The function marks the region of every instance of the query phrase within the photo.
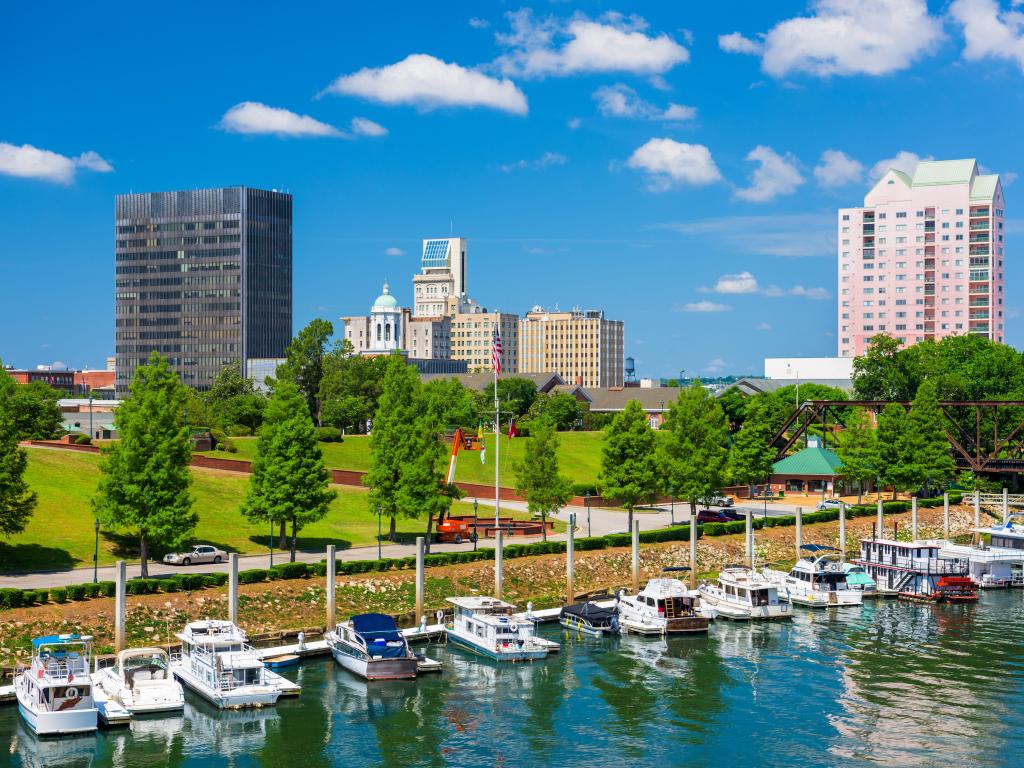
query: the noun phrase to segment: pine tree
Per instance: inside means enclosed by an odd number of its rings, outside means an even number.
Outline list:
[[[728,423],[723,409],[698,379],[680,393],[678,399],[670,405],[666,425],[668,430],[661,444],[661,462],[667,483],[676,495],[689,501],[691,509],[691,519],[695,519],[698,501],[717,493],[722,488],[728,455]]]
[[[629,531],[633,529],[633,511],[636,504],[654,501],[661,487],[656,452],[656,434],[648,424],[647,417],[639,402],[631,399],[621,413],[617,414],[607,428],[602,453],[602,466],[598,482],[604,498],[620,500],[627,506]]]
[[[305,525],[323,519],[337,493],[328,487],[330,476],[325,466],[317,438],[317,434],[304,397],[292,382],[279,380],[266,407],[264,425],[260,430],[249,484],[240,510],[250,520],[291,524],[290,560],[295,562],[297,534]]]
[[[523,461],[513,463],[513,470],[517,478],[517,492],[526,498],[529,512],[541,515],[543,540],[547,540],[546,516],[550,513],[555,513],[573,497],[571,480],[559,473],[558,449],[559,445],[554,418],[546,414],[531,422],[529,438],[525,446]]]
[[[877,478],[879,469],[878,446],[874,429],[866,410],[854,409],[843,430],[839,433],[836,451],[843,464],[838,474],[845,479],[857,483],[858,493],[858,504],[861,503],[865,484]]]
[[[878,416],[877,449],[879,474],[883,483],[893,487],[893,500],[901,490],[913,489],[918,474],[914,468],[913,442],[909,434],[909,421],[905,408],[898,403],[889,403]]]
[[[142,577],[148,576],[148,558],[151,547],[178,547],[189,538],[198,522],[198,515],[193,509],[193,499],[189,493],[191,448],[188,430],[182,425],[186,391],[164,358],[154,351],[147,364],[137,368],[130,386],[130,395],[117,409],[115,416],[120,438],[110,445],[101,464],[102,474],[93,504],[96,513],[112,527],[128,529],[139,541]]]
[[[770,398],[760,396],[752,399],[746,409],[746,417],[740,430],[736,433],[728,461],[728,473],[734,482],[747,485],[768,481],[775,460],[776,452],[770,442],[775,432],[773,425],[774,416],[774,404]]]
[[[327,343],[333,333],[333,325],[327,320],[316,318],[300,331],[286,349],[286,362],[278,368],[277,374],[279,379],[288,380],[296,385],[305,398],[311,415],[315,421],[317,426],[321,426],[321,383],[324,376],[325,358],[327,354]]]
[[[27,464],[27,454],[25,449],[18,447],[16,438],[7,425],[0,423],[0,534],[11,536],[24,530],[36,505],[37,495],[29,487],[24,477]]]
[[[929,486],[933,483],[942,484],[954,477],[956,471],[945,429],[943,416],[939,404],[935,382],[926,379],[918,388],[908,419],[909,435],[913,443],[914,467],[917,473],[917,487]]]

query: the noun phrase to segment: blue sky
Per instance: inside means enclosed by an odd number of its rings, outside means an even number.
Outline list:
[[[860,202],[877,163],[912,167],[916,157],[976,157],[987,169],[1005,174],[1010,240],[1024,228],[1014,205],[1024,104],[1024,17],[1012,0],[957,0],[951,4],[908,0],[824,0],[810,3],[355,3],[226,5],[215,3],[138,4],[21,4],[6,10],[0,66],[0,260],[4,309],[0,357],[21,367],[59,360],[75,366],[100,366],[113,349],[113,196],[118,193],[241,184],[286,189],[294,194],[295,328],[317,317],[366,312],[385,278],[408,305],[421,238],[454,232],[470,239],[469,288],[475,299],[492,308],[522,313],[534,305],[597,308],[626,322],[626,349],[642,374],[760,372],[764,356],[835,354],[836,299],[835,208]],[[1008,342],[1020,348],[1021,277],[1011,256],[1007,272]]]

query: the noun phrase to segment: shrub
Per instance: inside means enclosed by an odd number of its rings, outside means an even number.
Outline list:
[[[302,562],[287,562],[275,565],[270,570],[270,579],[288,579],[303,578],[308,575],[308,569],[306,564]]]
[[[109,597],[114,597],[116,594],[116,583],[113,581],[101,581],[98,585],[100,589],[100,593],[104,596]]]
[[[203,582],[205,586],[216,587],[223,586],[227,584],[229,577],[227,573],[218,572],[203,576]]]
[[[161,585],[163,592],[170,593],[178,592],[182,590],[180,575],[175,575],[163,580]]]
[[[33,590],[22,590],[21,604],[24,606],[30,606],[36,602],[36,592]]]
[[[253,433],[250,428],[244,425],[238,424],[227,426],[226,431],[227,436],[232,437],[242,437],[249,436]]]
[[[88,583],[83,585],[85,588],[86,597],[91,598],[98,597],[101,593],[101,588],[99,583]]]
[[[92,441],[89,435],[79,434],[74,439],[74,444],[79,445],[91,445]]]
[[[582,496],[590,495],[595,496],[599,495],[599,491],[595,483],[574,483],[572,486],[572,493],[576,496]]]
[[[217,442],[215,446],[216,450],[229,453],[237,453],[238,449],[234,442],[226,437],[222,440]]]
[[[341,432],[339,428],[328,426],[324,426],[319,428],[318,429],[318,440],[322,442],[342,442],[342,437]]]
[[[215,444],[220,444],[225,440],[227,436],[224,431],[218,428],[214,428],[210,430],[210,434],[211,438]]]
[[[35,589],[34,592],[35,603],[40,605],[45,604],[49,601],[49,597],[50,593],[48,589]]]
[[[17,608],[23,605],[24,598],[22,590],[11,588],[0,589],[0,607],[7,608]]]
[[[161,580],[150,578],[137,578],[126,581],[126,592],[130,595],[141,595],[154,593],[160,590]]]
[[[265,569],[251,569],[247,570],[239,571],[238,578],[240,584],[247,584],[263,582],[267,580],[268,576],[268,571]]]
[[[60,587],[50,588],[50,597],[54,603],[65,603],[67,600],[67,589]]]
[[[70,600],[75,601],[80,601],[86,599],[86,587],[82,584],[78,584],[74,585],[67,586],[67,595]]]
[[[308,566],[310,575],[313,576],[326,577],[327,565],[325,560],[317,563],[309,564]]]

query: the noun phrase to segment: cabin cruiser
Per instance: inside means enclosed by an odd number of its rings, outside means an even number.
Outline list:
[[[66,634],[40,637],[32,640],[33,651],[30,665],[14,678],[14,686],[20,713],[29,727],[39,736],[53,736],[90,733],[97,729],[98,711],[93,696],[90,672],[93,637],[86,635]]]
[[[859,565],[877,582],[879,593],[893,595],[906,599],[942,602],[973,602],[978,600],[978,591],[969,575],[970,568],[968,559],[940,557],[945,542],[932,540],[900,541],[872,537],[860,540],[860,558],[854,562]]]
[[[878,595],[877,585],[875,581],[866,571],[863,566],[855,563],[845,562],[843,566],[849,588],[855,590],[860,590],[865,597]]]
[[[700,633],[708,631],[709,615],[702,615],[700,593],[696,590],[689,590],[683,582],[675,578],[652,578],[636,596],[620,595],[617,604],[620,625],[623,631],[644,634],[663,634]]]
[[[703,584],[699,587],[702,603],[715,609],[718,616],[738,620],[761,619],[789,619],[792,614],[789,605],[780,601],[777,588],[759,572],[738,566],[733,566],[722,569],[716,582]]]
[[[1024,515],[1012,514],[1005,522],[989,528],[976,528],[972,530],[973,543],[963,544],[945,542],[940,552],[940,557],[952,559],[966,559],[969,563],[969,576],[976,585],[985,588],[1017,587],[1024,586]]]
[[[409,679],[417,677],[418,657],[410,650],[407,640],[392,617],[378,613],[369,613],[354,616],[326,633],[325,640],[335,660],[346,669],[368,680],[393,679]]]
[[[849,588],[844,569],[838,559],[835,548],[812,544],[801,547],[807,554],[796,562],[789,573],[764,567],[761,574],[778,588],[779,598],[793,604],[798,604],[810,607],[841,607],[862,605],[863,592]]]
[[[591,601],[563,606],[559,616],[559,623],[565,628],[590,635],[599,636],[607,634],[619,634],[620,629],[616,607],[603,607]]]
[[[513,614],[515,606],[499,599],[479,596],[446,598],[454,607],[453,622],[446,627],[446,636],[449,641],[472,651],[499,661],[530,661],[546,658],[549,652],[558,648],[556,643],[536,637],[534,623],[527,619],[518,620]]]
[[[171,668],[175,676],[186,686],[219,708],[226,709],[269,706],[275,704],[280,695],[293,695],[298,693],[298,686],[266,668],[256,651],[248,642],[246,634],[232,622],[220,620],[205,620],[188,623],[183,632],[175,634],[181,642],[181,653],[171,657]]]
[[[175,678],[170,668],[170,659],[168,653],[158,648],[127,649],[118,653],[114,665],[97,670],[92,677],[94,684],[111,699],[117,702],[133,715],[182,711],[184,707],[184,695],[182,686]]]

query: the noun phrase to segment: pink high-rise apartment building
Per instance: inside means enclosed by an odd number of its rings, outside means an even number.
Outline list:
[[[913,176],[890,168],[866,195],[863,207],[838,210],[839,273],[838,352],[840,357],[861,356],[875,334],[886,333],[906,345],[956,334],[976,333],[1000,342],[1004,341],[1004,200],[999,175],[980,174],[975,159],[919,162]]]

